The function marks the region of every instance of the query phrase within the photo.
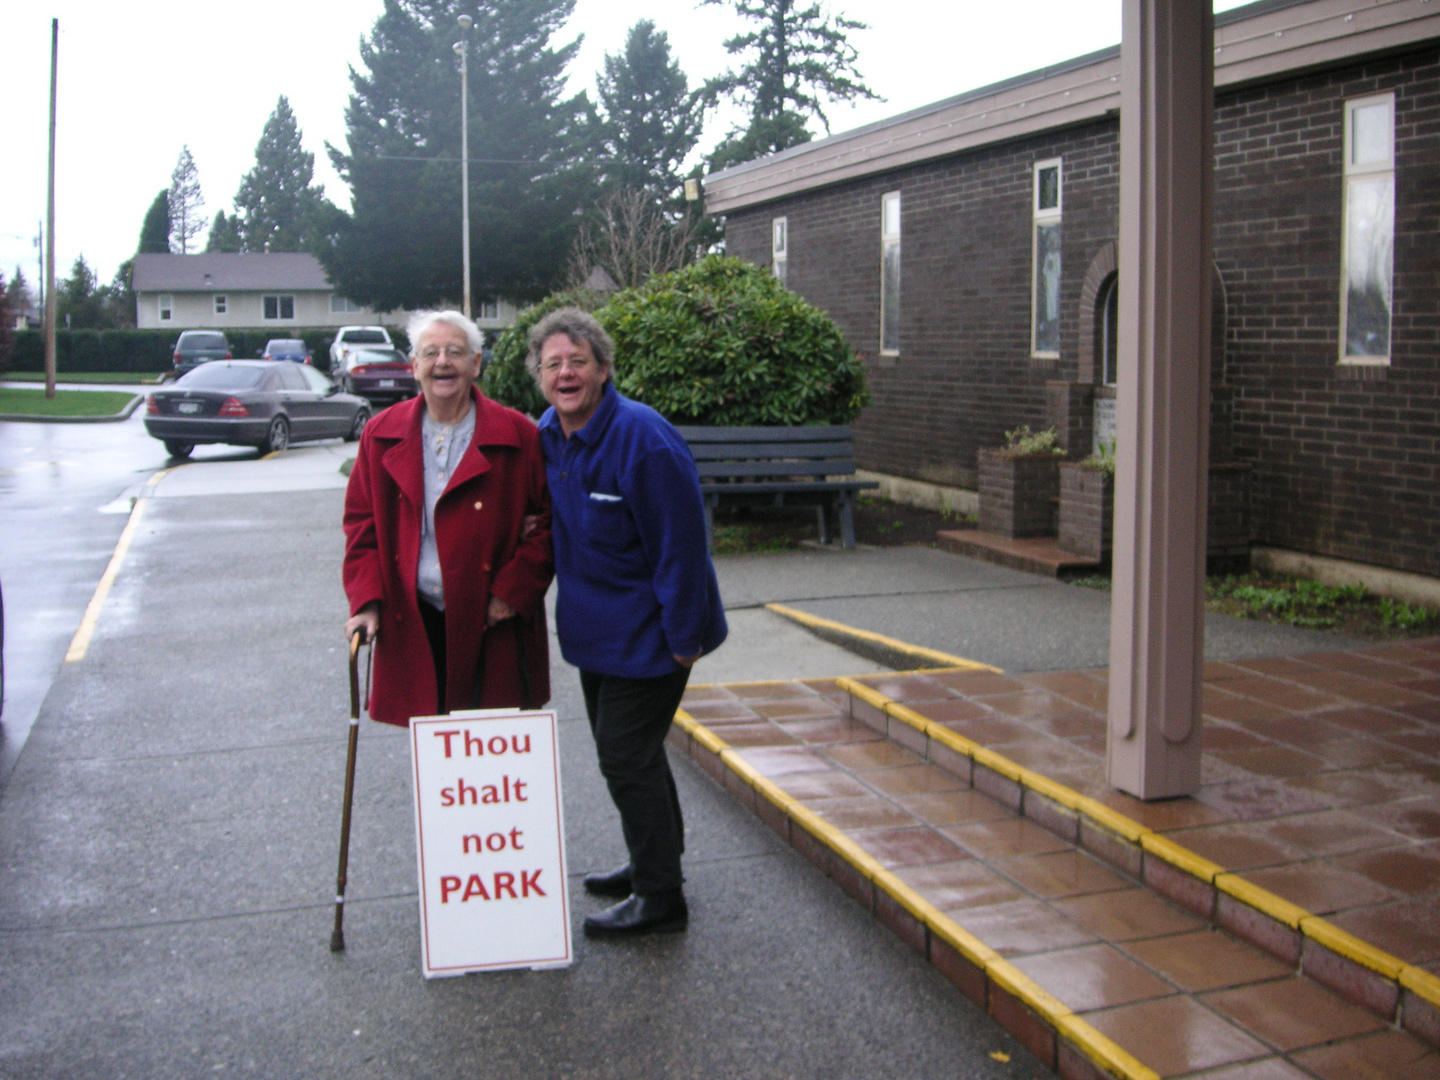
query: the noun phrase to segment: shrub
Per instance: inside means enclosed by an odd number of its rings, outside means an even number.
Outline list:
[[[1058,444],[1058,434],[1054,426],[1034,433],[1026,424],[1005,433],[1007,444],[1003,451],[1010,457],[1053,457],[1064,456],[1065,452]]]
[[[616,385],[623,393],[652,406],[676,424],[726,425],[848,424],[868,401],[863,368],[830,317],[783,287],[768,270],[735,258],[709,256],[686,268],[652,278],[643,286],[616,294],[597,315],[616,342]]]

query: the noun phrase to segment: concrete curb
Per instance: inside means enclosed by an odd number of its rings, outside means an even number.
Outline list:
[[[1351,1001],[1433,1045],[1440,1045],[1440,978],[1388,954],[1192,852],[1109,807],[960,736],[854,678],[835,680],[849,696],[851,717],[917,753],[1030,820],[1105,861],[1185,909],[1241,937]],[[680,709],[669,740],[835,882],[1065,1080],[1159,1080],[1158,1074],[1033,982],[989,946],[934,907],[846,835],[762,775],[720,737]],[[966,660],[959,671],[985,667]]]
[[[127,420],[145,399],[145,394],[137,394],[120,412],[106,416],[71,417],[67,416],[49,416],[33,414],[12,414],[0,413],[0,422],[47,423],[76,424],[111,423]]]
[[[893,668],[907,667],[954,670],[980,670],[1001,673],[999,668],[925,647],[914,645],[876,633],[852,627],[777,603],[766,603],[765,609],[805,628],[821,639],[839,645],[855,654]]]

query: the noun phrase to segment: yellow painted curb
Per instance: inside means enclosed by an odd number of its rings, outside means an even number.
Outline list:
[[[931,728],[927,730],[928,737],[961,755],[973,758],[974,752],[980,748],[979,744],[949,729],[937,724],[932,724]]]
[[[984,765],[1000,775],[1017,782],[1021,781],[1025,770],[1020,766],[1006,757],[992,750],[977,744],[970,755],[977,765]]]
[[[1334,952],[1390,979],[1399,980],[1406,963],[1347,932],[1319,917],[1311,915],[1303,918],[1300,927],[1305,936]]]
[[[1059,1030],[1061,1020],[1072,1015],[1074,1011],[1042,988],[1034,980],[1004,959],[998,959],[987,964],[986,971],[990,978],[1004,989],[1019,999]]]
[[[1400,973],[1398,980],[1401,986],[1419,996],[1440,1009],[1440,978],[1426,970],[1406,964]]]
[[[926,925],[933,934],[952,947],[970,962],[983,971],[988,970],[989,963],[1003,959],[1000,954],[977,937],[937,910],[934,920],[927,919]]]
[[[870,642],[899,653],[934,662],[946,667],[962,670],[979,670],[1001,673],[1000,669],[982,663],[924,647],[911,644],[883,635],[820,617],[777,603],[767,603],[764,608],[808,628],[824,630]]]
[[[1130,842],[1139,844],[1144,836],[1153,831],[1093,798],[1086,796],[1081,796],[1078,809],[1100,826]]]
[[[895,701],[887,701],[883,709],[886,714],[927,735],[934,722],[912,709]]]
[[[1061,1019],[1058,1028],[1063,1035],[1076,1046],[1097,1066],[1122,1080],[1160,1080],[1159,1074],[1101,1033],[1080,1017],[1071,1015]]]
[[[1078,814],[1082,811],[1081,802],[1083,796],[1074,790],[1032,770],[1025,769],[1021,781],[1026,788],[1033,791]]]
[[[1312,917],[1308,911],[1260,887],[1233,873],[1226,872],[1216,876],[1214,880],[1216,888],[1251,907],[1298,931],[1303,920]]]
[[[846,692],[851,696],[860,699],[883,713],[886,705],[892,701],[879,691],[851,677],[846,676],[836,679],[836,686]]]
[[[1182,871],[1208,883],[1213,883],[1216,877],[1225,872],[1224,868],[1183,847],[1162,835],[1151,832],[1142,836],[1140,842],[1145,851]]]

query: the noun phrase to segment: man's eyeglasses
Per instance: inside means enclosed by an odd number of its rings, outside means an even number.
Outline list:
[[[575,371],[584,371],[596,362],[589,358],[580,357],[563,360],[555,360],[545,361],[540,364],[540,371],[548,374],[557,372],[563,368]]]
[[[464,360],[474,355],[468,348],[455,345],[448,345],[443,350],[444,356],[453,361]],[[438,346],[429,346],[419,351],[418,356],[421,360],[432,361],[438,358],[442,351]]]

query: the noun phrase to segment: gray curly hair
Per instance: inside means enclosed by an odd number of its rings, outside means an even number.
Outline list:
[[[556,334],[563,334],[574,344],[587,343],[602,369],[609,369],[613,367],[614,347],[612,339],[594,316],[577,308],[565,307],[546,315],[530,330],[526,366],[538,381],[539,375],[540,354],[545,341]]]
[[[411,344],[412,356],[419,337],[434,324],[441,323],[456,327],[466,334],[467,341],[472,352],[479,353],[483,343],[482,334],[475,323],[457,310],[425,310],[415,312],[408,318],[406,332]]]

